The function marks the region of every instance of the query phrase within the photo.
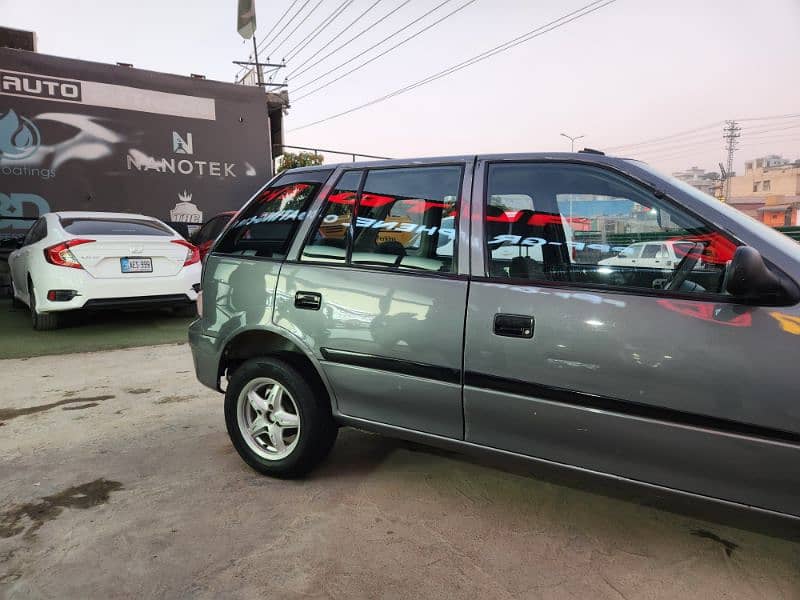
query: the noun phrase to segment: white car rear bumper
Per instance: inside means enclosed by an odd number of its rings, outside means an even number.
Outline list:
[[[50,312],[74,310],[84,308],[104,308],[146,306],[166,306],[194,302],[198,296],[195,287],[199,287],[202,267],[199,262],[182,268],[177,275],[158,277],[144,277],[140,275],[132,277],[95,278],[88,274],[85,270],[54,266],[48,268],[46,277],[34,282],[37,309],[41,312]],[[50,290],[73,290],[78,294],[70,300],[48,300],[47,295]]]

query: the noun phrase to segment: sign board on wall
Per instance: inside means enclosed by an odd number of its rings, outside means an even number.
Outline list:
[[[219,212],[238,209],[271,175],[267,105],[263,89],[0,48],[0,217],[36,217],[48,211],[83,210],[143,213],[168,221],[199,223]],[[11,226],[8,220],[0,222],[0,229]]]

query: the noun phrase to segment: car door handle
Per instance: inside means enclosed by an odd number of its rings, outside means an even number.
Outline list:
[[[295,294],[294,304],[296,308],[308,310],[319,310],[321,306],[321,294],[313,292],[299,291]]]
[[[494,333],[499,336],[523,338],[532,338],[534,330],[534,320],[532,316],[527,316],[504,314],[496,314],[494,318]]]

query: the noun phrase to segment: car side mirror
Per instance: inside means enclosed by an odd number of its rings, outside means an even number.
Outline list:
[[[738,299],[747,300],[761,300],[770,303],[782,303],[794,295],[785,281],[767,267],[758,251],[750,246],[739,246],[728,268],[726,291]]]

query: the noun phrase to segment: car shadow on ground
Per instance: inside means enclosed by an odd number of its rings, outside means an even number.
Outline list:
[[[800,520],[748,509],[744,507],[652,488],[623,480],[608,478],[552,464],[532,462],[518,458],[482,454],[462,453],[350,428],[342,428],[331,455],[321,467],[312,473],[311,478],[346,478],[360,479],[381,467],[393,452],[403,451],[445,458],[469,466],[500,471],[508,474],[611,499],[658,510],[680,516],[769,536],[796,543],[800,542]]]

